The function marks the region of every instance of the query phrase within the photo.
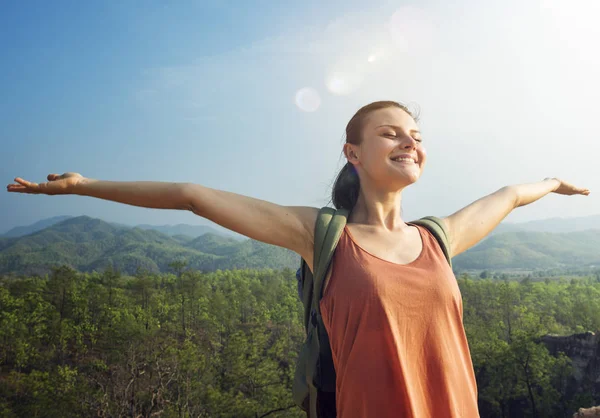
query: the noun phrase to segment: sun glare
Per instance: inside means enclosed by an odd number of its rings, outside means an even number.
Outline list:
[[[331,93],[339,95],[346,95],[351,93],[355,91],[359,88],[363,81],[363,77],[360,73],[356,72],[331,72],[328,76],[326,80],[326,84],[327,88]]]
[[[319,94],[314,88],[306,87],[297,91],[295,97],[295,103],[299,109],[305,112],[314,112],[319,108],[321,103],[321,99]]]

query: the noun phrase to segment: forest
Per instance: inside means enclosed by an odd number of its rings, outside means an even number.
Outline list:
[[[301,304],[298,298],[295,272],[291,269],[245,269],[204,272],[191,268],[185,258],[171,261],[168,273],[139,270],[131,276],[110,268],[100,272],[80,272],[64,264],[43,275],[0,275],[0,416],[5,417],[269,417],[304,417],[291,400],[291,386],[296,356],[304,335]],[[485,272],[479,275],[460,274],[457,278],[463,298],[464,321],[477,379],[481,417],[569,417],[581,407],[589,407],[597,403],[592,381],[582,377],[570,358],[563,353],[552,354],[540,338],[546,335],[568,335],[598,330],[600,321],[600,270],[577,278],[517,278]]]

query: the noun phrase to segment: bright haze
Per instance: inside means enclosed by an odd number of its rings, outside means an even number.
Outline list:
[[[600,58],[597,45],[600,38],[600,2],[594,0],[409,2],[360,1],[207,1],[90,2],[3,2],[0,11],[2,65],[0,69],[0,175],[5,185],[18,176],[41,183],[48,173],[75,171],[88,177],[109,180],[155,180],[198,183],[283,204],[320,206],[328,203],[332,181],[344,162],[340,155],[346,122],[359,107],[375,100],[398,100],[420,110],[424,143],[428,151],[428,162],[420,181],[405,191],[403,205],[405,220],[427,215],[445,216],[502,186],[559,177],[592,190],[590,197],[551,196],[510,214],[509,222],[600,214],[599,136]],[[205,220],[185,212],[150,210],[82,197],[20,195],[0,193],[0,232],[58,215],[86,215],[124,224],[208,224]]]

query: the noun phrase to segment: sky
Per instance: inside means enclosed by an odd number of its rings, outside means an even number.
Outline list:
[[[600,2],[593,0],[418,1],[356,0],[248,1],[219,0],[119,2],[37,1],[0,3],[0,177],[6,185],[18,176],[41,183],[48,174],[74,171],[92,179],[191,182],[288,205],[328,205],[332,182],[344,162],[341,152],[346,124],[357,109],[374,100],[396,100],[418,109],[428,160],[421,179],[403,193],[403,216],[408,220],[427,215],[445,216],[506,185],[534,182],[554,176],[592,190],[590,197],[552,195],[510,213],[508,222],[600,214],[600,186],[598,109],[600,62],[597,46],[600,39]],[[11,194],[0,192],[0,233],[50,217],[62,215],[84,215],[124,224],[211,224],[189,212],[145,209],[80,196],[40,196]]]

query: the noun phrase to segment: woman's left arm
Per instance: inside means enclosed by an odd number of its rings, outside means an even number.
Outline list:
[[[453,214],[443,219],[448,230],[451,248],[451,255],[455,256],[467,250],[476,244],[486,236],[514,209],[534,202],[552,192],[564,195],[590,195],[589,189],[579,188],[557,178],[547,178],[543,181],[535,183],[506,186],[493,193],[474,202]]]

